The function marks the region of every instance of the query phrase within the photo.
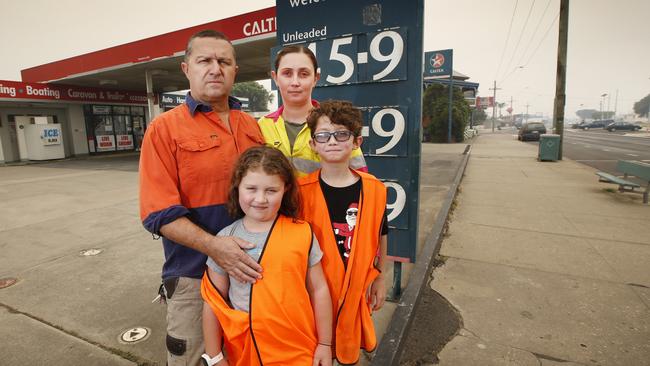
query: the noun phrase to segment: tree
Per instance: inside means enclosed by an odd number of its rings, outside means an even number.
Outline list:
[[[448,130],[448,118],[449,108],[448,87],[438,84],[431,84],[424,92],[422,105],[423,107],[423,120],[425,141],[438,142],[447,142]],[[470,108],[462,92],[459,88],[454,88],[453,93],[452,118],[452,141],[459,142],[463,141],[465,128],[469,121],[471,114]]]
[[[487,118],[487,114],[486,114],[484,109],[479,107],[475,109],[473,118],[474,124],[482,124]]]
[[[268,110],[268,103],[273,101],[274,96],[260,84],[254,81],[246,82],[238,83],[233,86],[232,93],[233,96],[247,98],[249,99],[249,109],[252,111],[264,111]]]
[[[643,98],[635,103],[633,107],[634,112],[640,116],[641,117],[645,116],[648,117],[648,115],[650,108],[650,94],[649,94]]]

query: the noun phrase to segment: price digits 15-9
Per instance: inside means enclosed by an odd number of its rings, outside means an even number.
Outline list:
[[[349,83],[361,83],[400,80],[406,80],[406,30],[401,28],[373,33],[353,35],[311,43],[307,46],[314,52],[319,62],[321,76],[318,86],[335,85]]]

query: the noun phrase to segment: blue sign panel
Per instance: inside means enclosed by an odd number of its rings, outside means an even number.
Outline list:
[[[414,261],[417,243],[419,182],[422,80],[422,64],[423,1],[378,0],[278,0],[276,5],[278,45],[304,44],[314,52],[318,60],[321,76],[313,95],[316,100],[338,99],[349,100],[363,111],[364,121],[362,150],[367,161],[370,172],[384,182],[388,190],[387,214],[390,228],[388,254],[398,261]],[[272,49],[272,62],[280,47]]]
[[[425,77],[438,76],[451,76],[453,71],[452,69],[453,65],[453,49],[445,49],[447,50],[430,51],[425,53],[425,57],[424,74]]]

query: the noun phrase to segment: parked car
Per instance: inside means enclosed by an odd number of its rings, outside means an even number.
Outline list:
[[[543,123],[539,122],[529,122],[521,126],[523,127],[519,130],[518,139],[522,141],[530,140],[537,141],[540,139],[540,135],[546,133],[546,127]]]
[[[580,128],[584,130],[588,130],[594,128],[603,128],[612,123],[614,123],[614,120],[609,119],[607,120],[593,120],[595,121],[581,123],[578,128]]]
[[[638,125],[632,123],[626,122],[614,122],[616,123],[611,123],[605,127],[605,129],[611,132],[618,130],[626,130],[637,131],[641,130],[642,127]]]

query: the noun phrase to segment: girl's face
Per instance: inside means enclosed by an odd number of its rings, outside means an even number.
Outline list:
[[[290,53],[283,56],[280,61],[277,72],[272,71],[271,75],[279,89],[284,103],[287,104],[302,104],[311,102],[311,93],[319,78],[309,57],[303,53]]]
[[[238,187],[239,197],[239,204],[247,219],[260,223],[266,223],[274,220],[281,206],[283,196],[286,190],[285,183],[279,175],[268,175],[260,168],[253,170],[248,170],[243,177]]]

